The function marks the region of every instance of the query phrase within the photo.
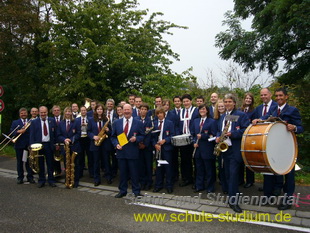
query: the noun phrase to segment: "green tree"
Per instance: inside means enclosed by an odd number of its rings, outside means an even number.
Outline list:
[[[45,70],[48,80],[44,86],[51,100],[58,102],[64,99],[77,100],[86,97],[100,99],[105,99],[111,96],[119,100],[134,90],[148,92],[150,87],[146,83],[156,76],[159,80],[166,79],[178,79],[178,75],[174,74],[168,66],[172,63],[171,58],[178,59],[178,55],[172,51],[169,44],[163,40],[162,34],[169,34],[169,28],[182,28],[172,23],[156,19],[162,14],[153,12],[149,17],[146,10],[135,10],[137,2],[133,0],[124,0],[117,4],[114,0],[95,0],[90,2],[83,1],[75,2],[68,1],[58,2],[53,2],[52,7],[55,17],[50,35],[50,40],[40,45],[40,49],[49,54],[46,61],[49,65]],[[182,78],[177,81],[182,83]]]
[[[242,65],[245,71],[252,70],[256,68],[263,70],[267,69],[269,73],[275,74],[279,67],[279,61],[285,61],[284,67],[285,71],[279,81],[289,84],[301,79],[309,72],[309,61],[310,57],[309,48],[310,5],[308,0],[257,0],[253,1],[239,0],[235,0],[234,12],[226,12],[224,24],[228,26],[227,30],[216,35],[216,46],[221,48],[219,55],[225,60],[230,59]],[[244,30],[241,25],[242,20],[252,18],[251,31]]]

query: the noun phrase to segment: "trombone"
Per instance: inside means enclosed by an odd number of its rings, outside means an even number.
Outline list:
[[[11,135],[21,126],[19,125],[17,125],[16,128],[11,131],[10,134],[7,135],[3,133],[1,134],[5,137],[0,144],[0,146],[3,145],[0,149],[0,151],[4,149],[4,148],[16,137]]]

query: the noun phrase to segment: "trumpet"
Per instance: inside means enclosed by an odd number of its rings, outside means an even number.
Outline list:
[[[31,119],[21,128],[24,129],[25,131],[30,127],[31,123],[32,119]],[[21,133],[13,139],[12,140],[13,144],[14,142],[15,144],[18,139],[23,133]]]
[[[11,133],[7,135],[3,133],[2,135],[5,137],[0,144],[0,145],[4,145],[0,148],[0,151],[4,149],[15,137],[13,136],[12,138],[11,136],[20,126],[21,125],[17,125],[16,128],[15,128],[10,132]]]

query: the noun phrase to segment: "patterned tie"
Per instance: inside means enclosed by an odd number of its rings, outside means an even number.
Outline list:
[[[204,123],[204,119],[202,119],[200,125],[200,132],[202,128]]]
[[[244,112],[248,112],[248,108],[246,108],[245,107]]]
[[[85,118],[82,118],[82,124],[85,124]]]
[[[24,127],[26,124],[26,119],[24,119],[23,121]]]
[[[102,124],[100,119],[99,121],[99,127],[98,128],[99,132],[100,132],[102,128]]]
[[[56,123],[58,126],[59,122],[58,117],[56,117]]]
[[[180,109],[177,109],[177,114],[179,117],[180,111]]]
[[[162,129],[162,125],[163,121],[160,121],[160,123],[158,127],[159,131],[160,130]]]
[[[126,124],[124,128],[124,132],[127,137],[129,125],[129,121],[130,120],[126,119]]]
[[[47,136],[48,134],[47,125],[46,124],[46,120],[43,120],[43,132],[44,136]]]
[[[267,106],[269,105],[265,104],[264,106],[264,110],[263,115],[264,117],[267,113]]]
[[[280,116],[281,110],[282,109],[278,108],[277,116]]]
[[[68,120],[67,122],[66,131],[69,132],[70,128],[70,121]]]
[[[110,117],[111,111],[108,111],[108,117],[110,120]]]

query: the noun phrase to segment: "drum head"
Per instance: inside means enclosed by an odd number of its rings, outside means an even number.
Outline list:
[[[30,148],[34,151],[41,150],[43,146],[41,143],[33,143],[35,144],[31,144]]]
[[[266,145],[266,154],[270,165],[272,169],[276,174],[283,175],[288,173],[294,166],[297,154],[297,147],[295,137],[291,132],[287,131],[285,124],[281,123],[273,124],[268,133]]]

